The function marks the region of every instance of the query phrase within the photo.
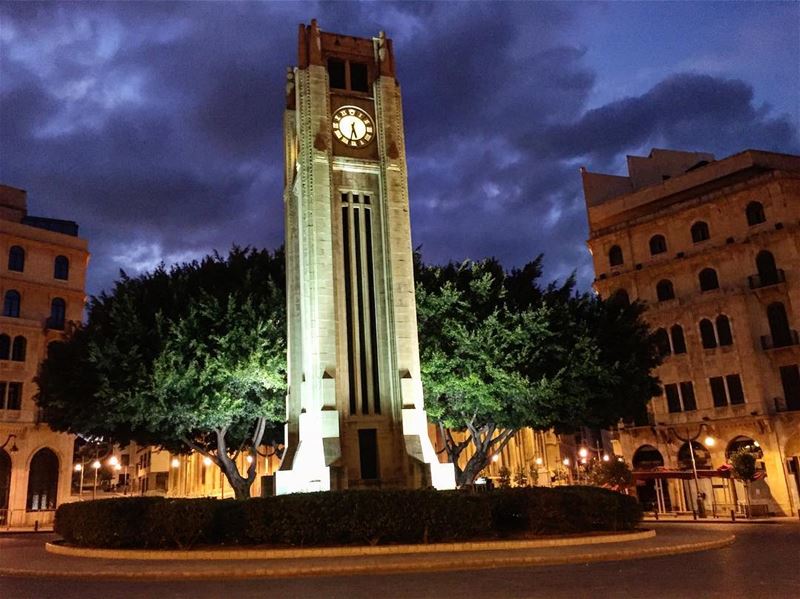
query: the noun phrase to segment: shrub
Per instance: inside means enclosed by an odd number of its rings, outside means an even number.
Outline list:
[[[604,530],[627,530],[635,527],[641,519],[641,509],[633,498],[602,489],[586,487],[504,489],[485,493],[441,492],[430,490],[368,490],[301,494],[243,500],[185,499],[146,497],[101,500],[64,504],[56,512],[55,529],[68,543],[81,546],[120,548],[143,548],[190,547],[197,544],[222,545],[262,544],[284,546],[350,545],[433,542],[521,534],[557,534]]]

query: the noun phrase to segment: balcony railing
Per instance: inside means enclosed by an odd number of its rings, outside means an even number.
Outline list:
[[[768,350],[785,347],[800,345],[800,338],[797,331],[792,329],[778,336],[769,335],[761,336],[761,345],[763,350]]]
[[[783,269],[776,269],[776,271],[772,273],[761,273],[748,276],[748,281],[750,289],[756,289],[779,284],[785,282],[785,273]]]

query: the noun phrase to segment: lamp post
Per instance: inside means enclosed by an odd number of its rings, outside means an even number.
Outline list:
[[[700,437],[706,424],[701,423],[696,434],[690,437],[681,437],[673,427],[669,429],[673,436],[679,440],[688,444],[696,490],[696,501],[698,517],[702,518],[706,517],[702,494],[699,487],[699,479],[697,471],[695,455],[693,447],[693,443]],[[706,445],[713,446],[716,441],[709,435],[704,439]]]
[[[75,464],[74,469],[75,471],[80,473],[79,488],[79,499],[82,500],[82,495],[84,479],[84,470],[83,458],[80,464]]]
[[[94,478],[93,491],[92,500],[96,499],[96,494],[98,478],[98,472],[102,465],[98,459],[95,459],[91,465],[94,470]]]

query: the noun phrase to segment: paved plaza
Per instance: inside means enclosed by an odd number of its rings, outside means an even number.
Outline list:
[[[266,595],[292,597],[371,598],[378,594],[388,598],[435,597],[490,594],[495,597],[579,597],[598,596],[621,597],[768,597],[775,599],[794,597],[800,584],[797,562],[800,555],[800,521],[758,525],[740,524],[647,524],[657,530],[657,539],[635,542],[635,547],[643,549],[666,543],[674,546],[735,535],[737,541],[719,549],[660,557],[588,563],[593,552],[628,554],[634,543],[589,547],[555,548],[535,551],[563,556],[573,554],[574,564],[512,567],[499,565],[444,571],[409,571],[391,574],[367,573],[351,575],[256,579],[173,581],[146,580],[148,571],[172,568],[178,572],[187,568],[186,562],[156,562],[70,558],[45,553],[41,545],[53,535],[17,535],[0,537],[0,568],[22,567],[46,570],[61,569],[75,576],[68,578],[3,576],[0,580],[0,597],[15,599],[150,597],[173,598],[262,597]],[[103,579],[92,576],[92,572],[103,572],[110,568],[117,569],[122,577],[132,570],[139,573],[137,578]],[[218,562],[193,563],[189,568],[217,568]],[[238,570],[241,562],[227,562],[227,569]],[[471,554],[462,554],[459,559],[471,559]],[[281,562],[287,566],[293,565],[286,559]]]

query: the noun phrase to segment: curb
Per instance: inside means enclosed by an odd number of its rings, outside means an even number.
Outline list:
[[[242,560],[247,559],[270,560],[311,558],[378,556],[413,554],[425,554],[532,549],[626,542],[643,540],[655,537],[655,530],[643,530],[629,533],[547,539],[440,543],[406,545],[306,548],[296,549],[168,550],[133,550],[97,549],[68,546],[56,542],[44,544],[48,553],[74,557],[137,560]]]
[[[317,576],[346,576],[364,574],[390,574],[408,572],[424,572],[506,568],[526,566],[547,566],[614,561],[669,556],[721,548],[731,545],[736,540],[733,534],[718,539],[692,543],[685,543],[662,547],[631,549],[605,554],[590,553],[555,556],[508,556],[500,558],[481,558],[451,559],[418,563],[389,562],[382,564],[358,565],[337,564],[333,565],[301,566],[286,568],[218,568],[195,572],[185,571],[152,570],[144,572],[134,571],[124,572],[102,571],[81,573],[60,571],[29,570],[6,568],[0,569],[0,576],[48,578],[167,580],[253,579],[308,577]]]

